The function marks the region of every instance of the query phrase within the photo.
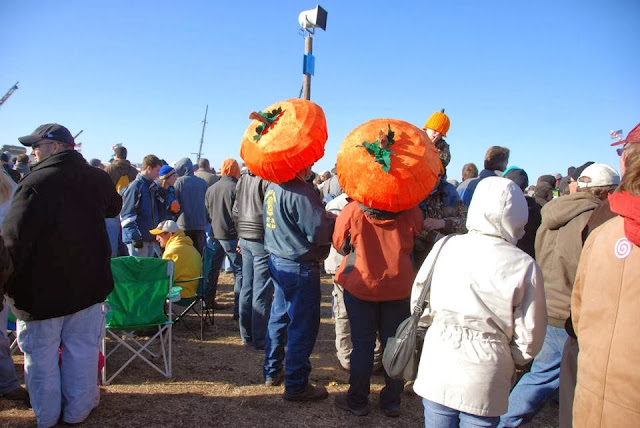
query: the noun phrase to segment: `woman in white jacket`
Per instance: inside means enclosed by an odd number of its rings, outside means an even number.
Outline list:
[[[515,365],[522,365],[532,360],[543,344],[547,320],[542,274],[538,265],[531,257],[514,245],[523,236],[528,214],[527,203],[521,190],[510,180],[499,177],[490,177],[481,181],[476,190],[468,212],[466,225],[469,234],[451,237],[442,249],[435,265],[430,292],[430,309],[425,310],[421,321],[431,325],[426,335],[414,389],[423,399],[426,427],[496,426],[499,416],[507,410],[509,391],[515,379]],[[417,275],[412,292],[411,307],[415,306],[440,244],[441,240],[430,253]]]

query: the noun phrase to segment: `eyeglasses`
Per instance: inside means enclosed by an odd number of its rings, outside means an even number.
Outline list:
[[[51,144],[55,143],[55,141],[44,141],[46,142],[37,143],[32,145],[32,149],[34,150],[38,150],[40,147],[44,145]]]

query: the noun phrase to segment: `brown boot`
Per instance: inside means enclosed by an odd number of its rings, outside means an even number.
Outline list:
[[[284,399],[290,401],[315,401],[325,399],[328,397],[328,392],[324,386],[320,385],[315,386],[309,383],[308,383],[302,391],[298,393],[290,393],[286,392],[282,395]]]

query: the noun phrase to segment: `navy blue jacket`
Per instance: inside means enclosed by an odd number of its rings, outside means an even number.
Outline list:
[[[264,224],[264,244],[266,251],[279,257],[299,262],[324,260],[329,253],[336,216],[325,211],[320,197],[312,185],[296,178],[288,182],[280,184],[270,183],[265,194],[263,210]]]
[[[178,226],[185,231],[198,230],[204,231],[208,223],[205,205],[205,197],[208,187],[206,181],[201,178],[194,175],[192,161],[188,158],[183,158],[176,163],[176,171],[179,176],[175,183],[175,195],[180,205],[181,213],[177,221]]]
[[[122,238],[124,243],[129,244],[141,239],[146,242],[155,242],[155,236],[148,232],[157,226],[160,221],[171,219],[173,216],[171,212],[167,210],[163,203],[159,200],[157,195],[159,186],[153,181],[139,174],[134,181],[130,183],[123,193],[123,202],[122,209],[120,213],[122,230]]]

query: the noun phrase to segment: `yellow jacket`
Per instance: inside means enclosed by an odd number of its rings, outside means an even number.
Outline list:
[[[191,239],[185,235],[184,231],[180,230],[170,238],[167,242],[162,258],[174,261],[174,281],[179,281],[199,277],[202,270],[202,262],[200,254],[195,248]],[[189,298],[195,296],[198,284],[197,280],[179,284],[183,289],[181,293],[181,298]]]

